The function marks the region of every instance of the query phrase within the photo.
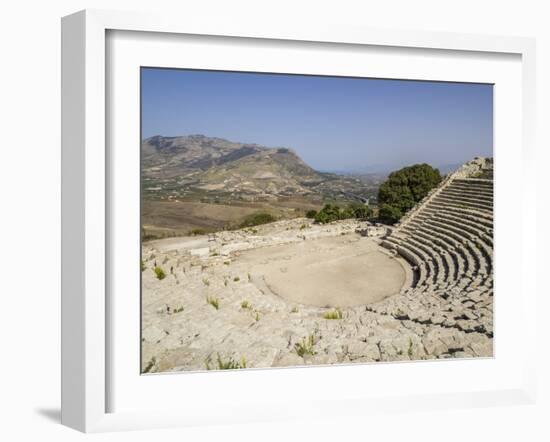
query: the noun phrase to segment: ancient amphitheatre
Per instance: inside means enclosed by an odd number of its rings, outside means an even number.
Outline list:
[[[142,372],[162,372],[219,368],[252,368],[470,357],[491,357],[493,353],[493,201],[492,159],[476,158],[448,176],[394,226],[376,226],[367,221],[347,220],[317,225],[307,218],[284,220],[251,228],[144,242],[142,249]],[[160,280],[153,270],[157,266],[167,274]]]

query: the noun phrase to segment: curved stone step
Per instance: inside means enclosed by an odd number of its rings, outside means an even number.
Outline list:
[[[466,211],[461,209],[451,208],[450,207],[445,209],[432,207],[426,207],[422,212],[433,213],[449,213],[459,217],[462,219],[466,219],[490,229],[492,234],[493,224],[493,220],[492,216],[488,217],[486,212],[483,213],[483,216],[478,215],[474,215],[471,211]]]
[[[492,213],[493,208],[492,204],[486,204],[483,202],[474,202],[470,201],[460,198],[451,197],[441,194],[433,198],[432,202],[439,202],[444,204],[448,204],[461,207],[468,209],[469,208],[484,211],[491,211]]]
[[[493,219],[492,210],[481,210],[466,206],[462,204],[457,204],[449,202],[435,201],[432,200],[428,203],[430,207],[441,210],[450,209],[454,209],[462,211],[469,214],[485,218],[487,220],[492,222]]]
[[[487,234],[485,229],[481,228],[470,223],[468,220],[459,218],[445,213],[440,213],[433,216],[433,219],[441,220],[451,226],[461,229],[465,231],[477,239],[478,238],[482,241],[488,246],[492,248],[493,246],[493,239],[492,235]]]
[[[407,243],[411,244],[428,255],[428,259],[432,264],[433,270],[430,275],[432,284],[436,284],[443,278],[446,276],[443,268],[443,264],[440,255],[433,249],[428,245],[422,243],[413,237],[408,237],[406,241]]]
[[[463,230],[451,227],[446,223],[435,220],[430,220],[430,228],[434,226],[445,231],[450,236],[460,243],[463,249],[468,250],[470,256],[472,256],[476,265],[471,269],[475,272],[490,273],[491,269],[490,256],[493,254],[485,253],[486,249],[483,249],[482,243],[478,243],[477,238],[472,239],[472,236]],[[483,251],[479,251],[481,247]]]
[[[478,201],[482,201],[488,204],[492,205],[494,200],[493,195],[488,195],[478,192],[474,192],[466,191],[458,189],[450,188],[445,188],[439,195],[445,195],[453,197],[463,198],[467,200],[475,202]]]
[[[453,182],[448,185],[445,189],[450,189],[468,192],[475,193],[481,193],[492,196],[494,195],[494,191],[493,187],[478,187],[470,185]]]
[[[461,255],[464,261],[463,271],[461,276],[473,274],[475,272],[477,272],[477,268],[475,260],[468,249],[464,245],[460,237],[457,239],[456,235],[449,234],[448,231],[439,227],[431,225],[425,225],[423,229],[438,237],[451,247],[455,251]]]
[[[488,187],[493,188],[494,183],[493,180],[478,178],[456,178],[452,181],[453,185],[455,183],[469,185],[484,187]]]

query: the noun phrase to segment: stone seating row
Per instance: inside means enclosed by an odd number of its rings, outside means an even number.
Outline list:
[[[456,186],[451,185],[443,190],[439,193],[444,194],[462,196],[471,198],[480,199],[491,201],[493,201],[494,197],[493,194],[482,190],[471,189],[467,189]]]
[[[428,202],[426,208],[423,209],[423,212],[429,208],[440,210],[454,211],[455,213],[468,215],[473,216],[477,218],[482,221],[490,222],[492,227],[493,215],[491,211],[485,210],[480,210],[476,208],[473,208],[463,204],[459,204],[448,202],[431,200],[433,201]]]
[[[468,201],[463,198],[459,197],[453,197],[442,194],[438,194],[440,195],[435,196],[432,202],[436,202],[453,206],[468,208],[481,211],[492,211],[492,204],[493,203],[489,204],[483,201]]]
[[[444,188],[437,192],[432,197],[425,200],[416,212],[394,231],[384,242],[386,247],[393,248],[412,265],[416,273],[415,290],[425,292],[431,290],[448,290],[455,288],[464,291],[475,289],[492,290],[493,252],[493,185],[492,180],[468,179],[455,179],[447,183]]]

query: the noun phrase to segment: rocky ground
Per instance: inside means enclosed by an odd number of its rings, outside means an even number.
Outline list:
[[[300,218],[242,230],[220,232],[207,236],[174,238],[144,243],[142,251],[142,372],[157,372],[252,367],[250,368],[464,357],[492,356],[492,334],[481,328],[456,326],[467,322],[466,314],[475,314],[475,291],[468,295],[468,305],[453,306],[452,315],[460,314],[457,318],[445,316],[448,304],[454,301],[452,297],[442,302],[433,294],[426,292],[420,295],[421,299],[410,299],[414,292],[406,287],[411,282],[404,263],[387,264],[387,251],[378,245],[376,239],[362,237],[356,232],[366,227],[365,223],[349,220],[322,226],[312,225],[310,220]],[[278,292],[294,285],[299,292],[304,281],[296,280],[300,274],[292,271],[285,282],[285,276],[263,278],[261,268],[253,266],[252,253],[261,265],[261,250],[269,251],[284,246],[296,251],[290,258],[304,266],[303,256],[315,254],[317,245],[332,240],[344,260],[353,259],[353,265],[361,265],[367,254],[375,252],[381,266],[397,279],[402,272],[396,269],[404,267],[398,286],[387,284],[387,293],[366,290],[359,298],[343,302],[342,294],[335,293],[333,301],[320,306],[298,302],[286,293],[284,299]],[[270,259],[285,259],[285,252],[274,257],[267,253],[263,262],[265,271]],[[318,267],[320,291],[324,285],[322,277],[329,267]],[[317,253],[319,263],[331,261],[331,254]],[[156,275],[154,268],[162,269],[165,275]],[[279,281],[275,290],[268,284],[272,281]],[[309,280],[315,280],[315,273],[309,273]],[[341,277],[344,281],[348,273],[342,272]],[[367,271],[363,278],[369,279]]]

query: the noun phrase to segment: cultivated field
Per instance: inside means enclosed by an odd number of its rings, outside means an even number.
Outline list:
[[[281,200],[266,202],[242,202],[234,201],[222,203],[203,202],[195,200],[143,200],[141,212],[144,239],[157,239],[178,236],[185,236],[197,233],[207,233],[237,227],[247,216],[260,212],[271,213],[275,218],[289,219],[304,216],[305,211],[312,209],[317,210],[323,205],[308,198],[286,198]]]

